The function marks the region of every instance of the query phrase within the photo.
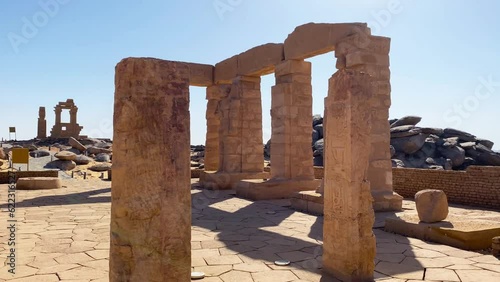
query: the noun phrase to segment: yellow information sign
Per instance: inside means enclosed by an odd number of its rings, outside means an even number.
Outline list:
[[[16,128],[14,127],[9,127],[9,133],[16,133]]]
[[[13,148],[12,151],[12,163],[28,164],[28,171],[29,169],[29,149],[27,148]]]

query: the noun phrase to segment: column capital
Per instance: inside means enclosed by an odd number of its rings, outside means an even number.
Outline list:
[[[206,90],[206,100],[221,100],[229,95],[229,94],[231,90],[231,84],[215,84],[217,85],[212,85],[207,87]]]
[[[276,77],[283,76],[291,74],[294,74],[311,75],[311,63],[303,60],[286,60],[275,66],[275,75]]]

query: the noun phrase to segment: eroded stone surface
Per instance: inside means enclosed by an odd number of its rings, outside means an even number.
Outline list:
[[[129,58],[121,61],[116,68],[116,81],[114,124],[114,143],[111,224],[110,275],[110,281],[188,281],[190,277],[190,233],[191,219],[188,215],[191,208],[191,204],[189,192],[190,168],[189,158],[190,154],[189,103],[189,70],[188,65],[154,59]],[[128,160],[136,160],[134,164]]]
[[[372,231],[374,217],[368,172],[370,153],[366,148],[371,145],[371,114],[370,103],[372,94],[370,75],[350,70],[339,70],[330,80],[329,94],[325,101],[326,131],[336,133],[325,139],[324,215],[324,250],[323,265],[325,270],[342,280],[351,281],[370,281],[373,277],[375,253],[375,237]]]

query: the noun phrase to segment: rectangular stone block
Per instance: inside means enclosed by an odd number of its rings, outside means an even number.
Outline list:
[[[390,66],[389,61],[389,56],[387,55],[380,55],[378,54],[361,51],[357,51],[357,52],[347,54],[346,57],[346,67],[349,68],[353,66],[366,64],[369,65],[374,65],[386,67]]]
[[[214,74],[214,83],[219,84],[228,84],[232,83],[232,81],[238,74],[238,57],[237,55],[220,62],[215,65]]]
[[[214,84],[213,77],[214,79],[214,66],[210,65],[202,64],[191,63],[187,63],[190,72],[190,76],[189,78],[191,87],[192,86],[197,86],[206,87]]]
[[[263,162],[257,163],[252,163],[245,161],[242,164],[242,171],[247,172],[262,172],[264,167],[264,163]]]
[[[284,44],[285,60],[296,59],[304,59],[335,50],[335,46],[346,37],[358,33],[371,34],[366,24],[360,23],[332,24],[327,24],[309,23],[298,27],[287,37]]]
[[[223,164],[222,162],[224,172],[241,172],[242,168],[242,163],[241,156],[240,154],[236,155],[223,154]]]
[[[286,60],[277,65],[276,64],[275,77],[278,77],[291,74],[299,74],[311,76],[312,64],[308,62],[301,60]]]
[[[221,100],[229,95],[229,94],[231,90],[231,84],[218,84],[216,85],[212,85],[207,87],[206,90],[206,99],[209,100],[213,99],[216,100]]]
[[[258,46],[251,49],[238,55],[238,74],[243,75],[260,76],[269,74],[273,72],[275,68],[275,65],[279,64],[284,58],[284,53],[283,44],[278,44],[271,43],[259,46]]]
[[[365,34],[358,34],[360,33],[344,38],[337,46],[335,52],[335,56],[339,57],[347,55],[348,53],[352,53],[361,50],[373,53],[384,55],[388,55],[390,51],[390,44],[391,40],[387,37],[375,36],[369,36]]]
[[[109,280],[114,282],[123,281],[189,281],[191,270],[191,224],[190,161],[189,66],[185,64],[148,58],[128,58],[121,61],[116,67],[114,109],[114,135],[113,176],[111,202],[111,234],[109,272]]]
[[[389,67],[384,66],[370,65],[358,65],[349,67],[351,69],[365,72],[369,74],[372,78],[373,81],[385,81],[385,80],[389,81],[390,79],[390,75],[391,73]]]
[[[276,77],[276,84],[293,83],[311,84],[311,82],[312,80],[310,75],[296,74],[289,74],[285,75]]]
[[[340,56],[336,58],[336,65],[335,65],[337,69],[342,69],[346,68],[346,57],[344,56]]]

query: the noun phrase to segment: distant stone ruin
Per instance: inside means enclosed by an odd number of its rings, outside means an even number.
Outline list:
[[[68,98],[66,102],[59,102],[55,107],[55,123],[51,131],[50,138],[67,138],[71,137],[76,138],[81,138],[85,136],[80,136],[80,133],[84,126],[80,126],[77,122],[77,115],[78,109],[73,100]],[[40,107],[39,110],[38,129],[38,133],[37,138],[42,139],[46,138],[46,128],[45,111],[45,107]],[[61,116],[62,110],[69,110],[70,114],[70,123],[61,123]]]

